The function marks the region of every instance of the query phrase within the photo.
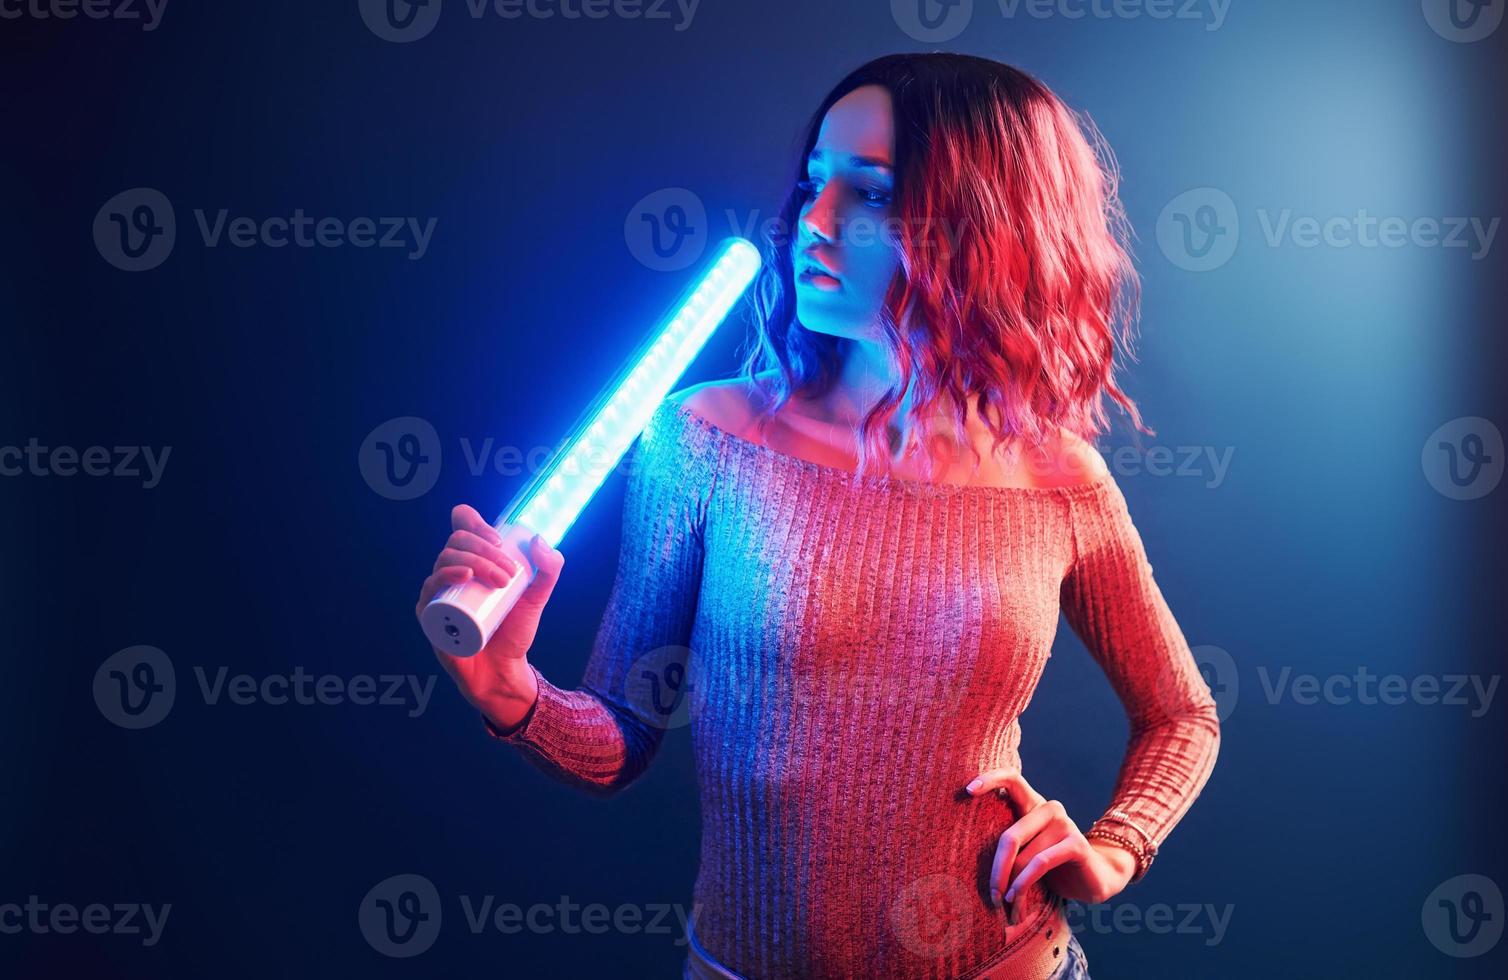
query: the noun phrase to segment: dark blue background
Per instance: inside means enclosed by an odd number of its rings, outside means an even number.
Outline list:
[[[714,238],[776,213],[803,121],[839,76],[881,52],[940,48],[985,55],[1031,70],[1098,122],[1118,155],[1145,288],[1140,355],[1125,381],[1164,445],[1232,449],[1226,479],[1119,474],[1169,603],[1191,643],[1228,653],[1242,682],[1213,777],[1148,876],[1115,903],[1229,908],[1224,936],[1091,928],[1081,934],[1095,977],[1500,976],[1506,953],[1458,961],[1431,946],[1420,921],[1426,895],[1446,878],[1476,872],[1508,885],[1502,840],[1504,707],[1473,719],[1462,706],[1268,703],[1259,673],[1501,674],[1502,488],[1478,501],[1447,500],[1426,481],[1419,455],[1434,428],[1461,415],[1508,421],[1501,392],[1503,243],[1477,261],[1460,249],[1268,246],[1258,215],[1501,216],[1503,38],[1453,44],[1428,28],[1418,2],[1235,2],[1218,30],[1180,19],[1006,16],[982,1],[958,38],[932,46],[904,34],[885,2],[702,1],[688,30],[653,20],[473,19],[453,0],[429,37],[389,44],[364,27],[355,2],[170,3],[156,31],[119,21],[0,19],[2,444],[171,446],[163,481],[25,475],[0,479],[7,682],[0,685],[0,901],[173,903],[161,943],[149,949],[124,936],[0,935],[0,976],[429,976],[446,971],[677,976],[683,954],[674,934],[471,934],[458,896],[513,902],[690,903],[699,820],[686,731],[675,731],[639,785],[601,802],[545,780],[510,749],[493,743],[442,673],[420,718],[386,706],[206,706],[191,667],[235,673],[439,674],[411,609],[458,501],[497,511],[520,480],[469,471],[459,441],[551,444],[687,279],[638,261],[624,229],[636,202],[660,188],[685,187],[706,205]],[[1038,785],[1086,826],[1108,799],[1126,727],[1109,686],[1066,627],[1025,723],[1024,755]],[[531,659],[557,684],[575,686],[611,586],[623,482],[611,480],[562,546],[569,560]],[[438,222],[422,260],[384,249],[204,247],[192,209],[256,216],[413,216]],[[411,960],[383,958],[362,939],[356,909],[372,885],[400,872],[426,875],[442,895],[445,921],[435,947]],[[177,701],[161,725],[130,732],[101,717],[90,688],[104,658],[137,643],[162,648],[177,667]],[[1242,244],[1221,269],[1188,273],[1159,252],[1155,229],[1165,203],[1194,187],[1219,187],[1240,206]],[[152,186],[175,204],[179,242],[160,268],[128,274],[105,263],[90,233],[95,214],[115,193]],[[357,464],[366,434],[396,415],[428,419],[445,452],[436,488],[409,502],[374,493]],[[729,322],[683,383],[732,374],[745,326]]]

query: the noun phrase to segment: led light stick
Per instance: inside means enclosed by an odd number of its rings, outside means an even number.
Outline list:
[[[602,483],[646,425],[650,417],[752,281],[761,264],[757,248],[745,238],[725,239],[709,269],[683,296],[670,317],[646,339],[573,426],[562,450],[519,492],[494,525],[503,537],[502,551],[518,563],[521,571],[501,590],[472,579],[438,592],[420,616],[423,630],[436,648],[459,656],[472,656],[482,649],[538,572],[526,550],[535,532],[555,548]]]

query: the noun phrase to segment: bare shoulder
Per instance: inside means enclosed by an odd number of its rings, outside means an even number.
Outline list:
[[[1110,471],[1101,453],[1091,443],[1065,428],[1059,427],[1056,437],[1043,446],[1034,456],[1030,471],[1034,485],[1046,487],[1062,487],[1092,484],[1111,479]]]

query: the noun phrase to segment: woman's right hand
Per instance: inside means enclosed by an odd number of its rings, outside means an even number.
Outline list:
[[[534,642],[540,618],[564,563],[564,556],[537,536],[528,542],[529,555],[538,571],[485,647],[474,657],[458,657],[435,647],[435,654],[467,700],[500,728],[509,728],[524,716],[537,695],[537,686],[525,655]],[[473,578],[492,587],[503,588],[515,575],[528,573],[501,551],[502,536],[473,508],[462,503],[452,510],[452,531],[422,587],[415,611],[418,616],[438,592]]]

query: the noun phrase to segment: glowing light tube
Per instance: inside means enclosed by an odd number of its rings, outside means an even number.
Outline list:
[[[664,322],[652,332],[582,415],[549,463],[519,492],[494,525],[503,537],[503,550],[523,570],[502,590],[471,580],[438,592],[420,616],[422,629],[436,648],[460,656],[472,656],[482,649],[538,572],[527,552],[528,542],[536,532],[555,548],[643,429],[656,409],[752,281],[760,266],[759,251],[746,239],[734,237],[722,242],[706,272],[687,290]]]

